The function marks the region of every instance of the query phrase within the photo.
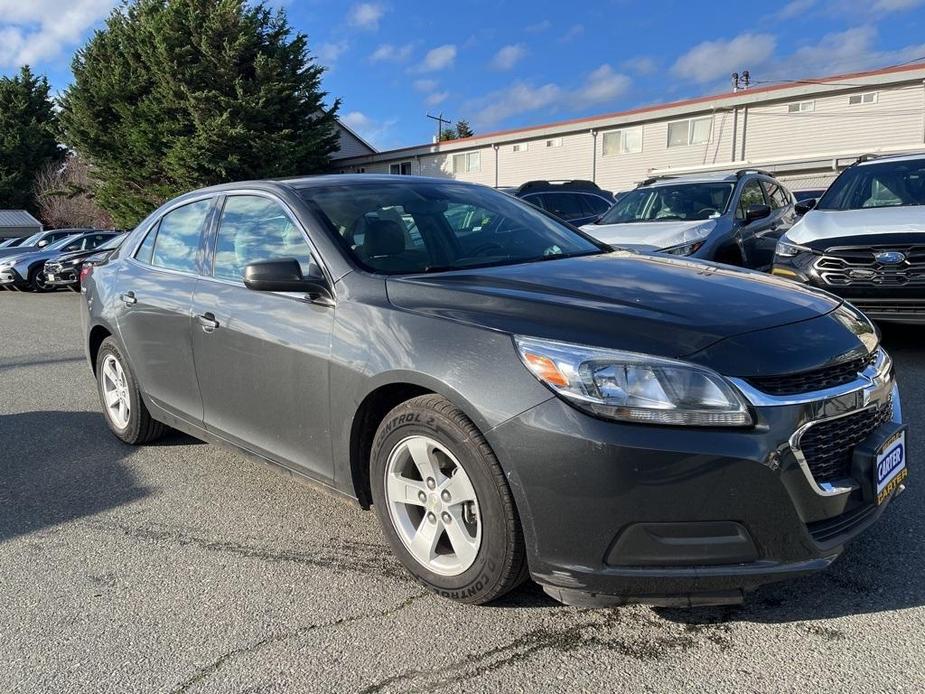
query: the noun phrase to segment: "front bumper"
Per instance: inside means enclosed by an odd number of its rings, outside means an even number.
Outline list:
[[[755,407],[755,428],[714,430],[623,424],[594,419],[553,398],[487,433],[487,438],[501,458],[518,505],[526,537],[531,575],[553,596],[570,604],[593,605],[633,602],[676,605],[734,603],[761,585],[821,570],[837,559],[845,543],[876,521],[902,487],[878,507],[871,500],[872,474],[827,487],[813,483],[791,442],[793,434],[806,424],[895,401],[892,420],[901,421],[901,410],[891,374],[866,388],[817,401]]]
[[[0,270],[0,287],[6,287],[21,286],[25,283],[23,279],[13,267],[4,270]]]
[[[78,283],[78,274],[76,269],[50,269],[46,268],[44,272],[44,278],[47,285],[56,287],[72,285]]]

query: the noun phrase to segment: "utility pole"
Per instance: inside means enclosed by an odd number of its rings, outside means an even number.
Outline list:
[[[436,142],[440,142],[443,130],[443,124],[450,125],[451,121],[443,118],[443,113],[441,112],[438,116],[434,116],[429,114],[425,114],[427,118],[437,121],[437,133]]]

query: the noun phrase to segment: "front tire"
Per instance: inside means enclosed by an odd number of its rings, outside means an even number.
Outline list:
[[[371,451],[370,476],[374,505],[386,538],[400,561],[419,582],[440,595],[468,604],[485,604],[516,588],[527,576],[525,549],[519,518],[505,476],[490,447],[473,423],[444,397],[427,394],[408,401],[393,409],[380,424]]]
[[[54,287],[49,287],[44,280],[44,273],[42,267],[37,267],[29,272],[28,281],[28,288],[32,291],[42,293],[52,291]]]
[[[145,444],[161,436],[165,426],[152,418],[143,401],[136,381],[117,343],[111,336],[103,341],[97,354],[96,365],[97,384],[101,403],[106,421],[110,429],[119,439],[131,445]]]

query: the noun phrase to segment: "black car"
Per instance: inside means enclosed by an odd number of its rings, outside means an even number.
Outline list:
[[[925,158],[924,154],[861,158],[841,174],[812,209],[781,239],[775,251],[774,274],[824,289],[847,299],[877,321],[925,324]]]
[[[778,238],[795,223],[798,217],[792,195],[770,172],[752,169],[738,171],[652,177],[644,181],[634,190],[626,194],[604,215],[582,229],[596,238],[615,247],[685,256],[762,270],[770,269]]]
[[[47,287],[67,287],[75,291],[79,291],[80,285],[80,271],[83,264],[88,263],[98,264],[108,258],[122,243],[127,235],[123,233],[111,233],[103,243],[93,246],[89,243],[85,244],[88,248],[67,252],[46,261],[44,265],[44,282]]]
[[[875,522],[901,490],[907,473],[901,410],[892,363],[868,319],[833,295],[767,275],[669,256],[615,251],[520,200],[485,187],[449,180],[363,174],[238,183],[198,190],[170,201],[141,223],[109,261],[92,268],[83,280],[82,319],[86,351],[110,431],[130,445],[153,441],[167,426],[256,456],[374,507],[386,538],[400,561],[419,581],[445,597],[471,603],[490,602],[530,576],[564,603],[593,604],[627,601],[691,605],[741,601],[747,589],[829,567],[852,538]]]
[[[525,183],[518,187],[504,188],[502,190],[549,212],[559,218],[576,226],[586,224],[598,218],[608,210],[614,203],[613,193],[602,189],[592,181],[582,180],[533,180]]]

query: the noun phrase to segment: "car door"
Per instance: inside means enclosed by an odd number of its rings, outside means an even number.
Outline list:
[[[771,258],[767,257],[764,236],[773,233],[774,216],[773,211],[769,217],[748,222],[746,216],[747,209],[754,205],[769,205],[760,182],[757,178],[752,178],[745,181],[741,187],[735,209],[734,217],[738,233],[741,239],[746,266],[750,268],[759,269],[770,264]]]
[[[774,255],[778,240],[796,222],[796,215],[791,196],[779,183],[770,180],[762,179],[761,184],[764,189],[766,198],[771,209],[771,214],[768,218],[768,225],[756,236],[754,255],[756,267],[763,269],[770,267],[773,262]]]
[[[239,445],[283,463],[299,466],[319,477],[333,479],[330,440],[328,376],[334,309],[313,303],[300,293],[261,292],[245,288],[242,277],[245,266],[259,260],[297,258],[304,276],[324,276],[302,229],[279,200],[262,194],[233,194],[225,196],[214,236],[211,276],[199,282],[193,299],[193,349],[204,409],[205,427]]]
[[[193,292],[200,272],[202,236],[211,215],[213,198],[208,197],[180,205],[169,210],[154,223],[135,252],[120,268],[118,279],[120,293],[117,304],[117,325],[130,362],[143,391],[160,407],[173,414],[196,424],[202,423],[202,405],[194,365],[191,338]]]

